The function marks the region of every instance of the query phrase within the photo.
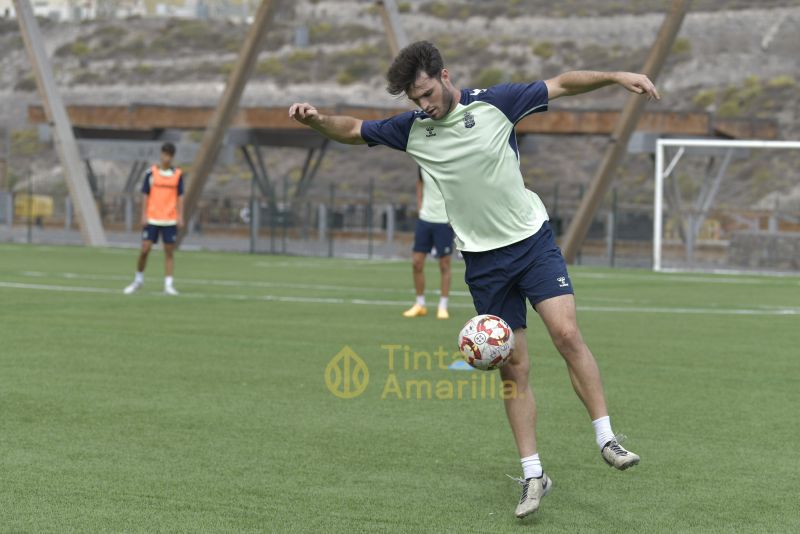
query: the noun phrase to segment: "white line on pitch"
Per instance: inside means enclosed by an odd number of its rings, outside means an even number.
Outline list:
[[[800,315],[800,308],[788,308],[768,310],[758,309],[695,308],[641,307],[588,306],[577,306],[581,312],[624,313],[683,314],[720,315],[781,316],[791,316]],[[269,295],[243,295],[221,294],[189,293],[183,292],[182,297],[192,298],[249,301],[267,301],[326,304],[344,304],[403,307],[407,301],[312,297]],[[80,286],[68,286],[41,284],[30,284],[7,282],[0,282],[0,288],[38,290],[60,292],[81,292],[88,293],[121,294],[121,291],[112,289]],[[470,304],[452,303],[451,308],[472,308]]]

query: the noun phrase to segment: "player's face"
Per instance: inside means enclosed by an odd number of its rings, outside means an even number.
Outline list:
[[[161,167],[166,169],[172,166],[172,164],[173,156],[166,152],[161,152],[160,158],[161,160]]]
[[[445,83],[448,79],[448,74],[445,68],[439,77],[431,77],[423,72],[419,74],[413,86],[406,91],[407,96],[419,107],[431,117],[436,120],[440,119],[447,115],[453,106],[453,97],[450,91],[445,87]]]

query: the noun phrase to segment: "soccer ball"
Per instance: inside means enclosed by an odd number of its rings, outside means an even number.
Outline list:
[[[514,345],[514,337],[513,332],[507,323],[499,317],[492,315],[479,315],[469,320],[461,330],[458,340],[458,346],[468,364],[473,367],[480,370],[493,370],[506,364],[510,358]]]

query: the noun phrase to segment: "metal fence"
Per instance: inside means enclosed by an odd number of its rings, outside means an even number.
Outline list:
[[[416,206],[375,200],[374,185],[370,184],[366,192],[355,194],[349,188],[333,184],[315,186],[299,202],[280,192],[273,199],[265,198],[255,190],[248,196],[232,196],[203,199],[191,226],[189,244],[205,248],[268,254],[371,258],[401,258],[410,256],[416,219]],[[682,230],[687,213],[665,210],[662,257],[665,267],[680,269],[731,269],[800,271],[800,213],[776,205],[773,209],[755,210],[720,208],[709,211],[696,239],[689,239]],[[596,216],[576,260],[577,264],[648,268],[652,266],[653,248],[653,205],[622,203],[616,190],[612,190]],[[69,198],[64,195],[52,197],[52,212],[44,215],[20,212],[20,197],[30,193],[0,193],[0,227],[7,235],[13,230],[15,240],[41,242],[80,242],[76,222]],[[98,203],[111,242],[137,243],[139,236],[140,199],[138,195],[109,195]],[[583,187],[552,187],[539,192],[549,211],[554,232],[558,237],[564,233],[580,202]],[[759,257],[774,259],[771,263]]]

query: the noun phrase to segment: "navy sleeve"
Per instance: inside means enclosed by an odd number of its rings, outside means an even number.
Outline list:
[[[152,171],[148,170],[145,175],[141,190],[141,193],[148,195],[150,194],[150,184],[152,175]]]
[[[500,84],[487,89],[480,99],[492,104],[503,112],[511,122],[515,124],[526,116],[534,113],[546,111],[548,103],[548,92],[546,84],[542,81],[537,81],[529,84],[515,83]]]
[[[361,129],[361,136],[366,141],[369,146],[384,145],[398,150],[405,151],[407,146],[411,128],[416,116],[416,112],[410,111],[382,120],[367,120],[363,121]]]
[[[181,196],[184,194],[184,175],[180,175],[182,176],[179,178],[178,187],[178,195]]]

